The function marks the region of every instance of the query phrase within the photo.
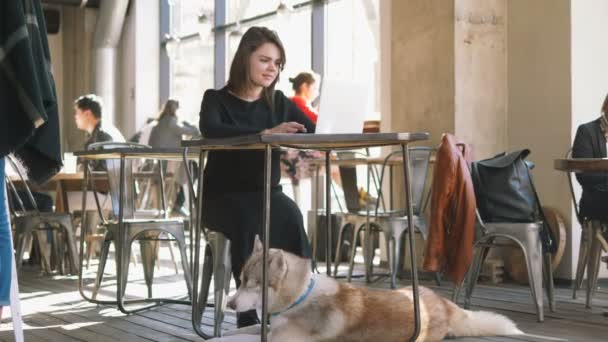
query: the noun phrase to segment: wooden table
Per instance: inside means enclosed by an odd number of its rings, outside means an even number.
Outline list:
[[[262,322],[268,314],[268,279],[267,268],[270,225],[270,184],[272,149],[280,147],[326,151],[325,165],[326,171],[326,221],[327,225],[326,234],[326,253],[327,273],[329,277],[331,270],[331,234],[330,227],[331,213],[330,190],[331,182],[330,171],[331,167],[330,152],[335,150],[396,145],[400,145],[404,162],[404,185],[408,208],[408,222],[413,222],[413,209],[411,203],[411,194],[409,184],[409,154],[407,146],[410,142],[428,140],[429,133],[371,133],[367,134],[268,134],[264,135],[260,134],[218,139],[206,139],[187,141],[182,141],[182,146],[199,150],[200,173],[198,193],[198,201],[195,244],[194,272],[198,271],[198,256],[200,252],[200,239],[202,224],[203,163],[206,152],[210,150],[265,150],[265,166],[263,232],[262,241],[264,246],[262,264],[263,271],[262,284]],[[415,329],[411,340],[415,341],[420,332],[420,313],[415,253],[414,229],[408,229],[411,259],[413,297],[415,316]],[[193,275],[193,308],[198,306],[197,288],[198,276]],[[261,341],[265,342],[267,338],[267,325],[262,323]],[[207,337],[196,323],[194,328],[201,337]]]
[[[608,158],[571,158],[567,159],[554,159],[554,169],[561,171],[578,173],[593,172],[608,172]],[[603,313],[603,315],[608,317],[608,312],[606,309]],[[590,258],[588,267],[596,267],[593,265],[591,265],[591,258]]]

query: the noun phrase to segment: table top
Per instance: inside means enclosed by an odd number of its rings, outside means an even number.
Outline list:
[[[138,148],[112,148],[114,149],[98,150],[90,150],[74,152],[74,155],[82,159],[93,160],[118,159],[124,157],[127,159],[139,159],[143,158],[148,159],[165,160],[182,161],[184,149],[182,148],[152,148],[148,149]],[[190,152],[186,155],[189,160],[198,160],[198,154]]]
[[[608,171],[608,158],[573,158],[569,159],[554,159],[554,167],[556,170],[572,172],[589,172],[604,171]]]
[[[268,145],[275,146],[290,147],[300,149],[330,150],[341,149],[353,149],[358,148],[404,144],[410,142],[426,140],[429,138],[429,134],[425,132],[418,132],[416,133],[369,133],[347,134],[259,134],[226,138],[203,139],[182,141],[182,146],[195,149],[216,150],[264,149]]]

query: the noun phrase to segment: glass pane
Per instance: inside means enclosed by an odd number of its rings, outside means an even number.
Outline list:
[[[197,33],[199,30],[198,17],[202,14],[206,15],[209,19],[209,30],[211,30],[211,25],[213,24],[214,6],[214,0],[178,0],[180,1],[173,0],[171,8],[171,26],[170,31],[172,35],[182,36]]]
[[[214,84],[214,78],[213,74],[214,64],[214,48],[212,39],[206,40],[204,44],[197,38],[180,42],[178,58],[171,63],[171,97],[179,101],[180,105],[179,115],[181,119],[186,120],[198,126],[198,117],[203,94],[206,89],[213,88]]]
[[[380,73],[379,60],[380,33],[379,18],[379,0],[344,0],[328,2],[327,7],[326,54],[325,74],[327,78],[346,79],[367,83],[369,89],[369,108],[366,113],[366,120],[380,119],[379,78]]]
[[[279,4],[279,0],[229,0],[229,3],[227,5],[227,12],[228,22],[234,22],[240,19],[249,18],[265,13],[272,12],[276,10]],[[291,2],[285,1],[287,3]]]

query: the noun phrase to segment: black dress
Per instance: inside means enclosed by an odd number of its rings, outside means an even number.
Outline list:
[[[209,229],[224,233],[231,241],[232,270],[238,286],[240,272],[247,258],[252,253],[255,234],[262,234],[264,167],[264,151],[210,151],[204,173],[203,196],[203,223]],[[263,98],[249,102],[236,97],[223,88],[219,90],[207,90],[203,98],[200,115],[200,130],[206,138],[215,138],[254,134],[276,126],[283,122],[296,121],[306,126],[308,132],[314,132],[315,126],[281,91],[274,91],[274,113]],[[283,193],[279,183],[280,178],[279,151],[273,151],[271,173],[271,204],[270,247],[282,249],[303,257],[311,257],[310,247],[304,228],[302,215],[295,203]]]

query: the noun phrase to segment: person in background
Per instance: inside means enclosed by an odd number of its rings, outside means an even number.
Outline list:
[[[232,63],[227,84],[224,88],[217,90],[209,89],[204,93],[200,115],[200,129],[205,138],[221,138],[253,134],[288,133],[314,133],[315,125],[297,106],[275,87],[286,60],[283,45],[276,33],[264,27],[250,27],[242,37]],[[231,240],[231,257],[233,274],[238,287],[241,283],[239,276],[247,257],[252,253],[255,235],[262,233],[262,218],[264,210],[264,175],[265,155],[264,151],[210,151],[204,172],[203,223],[210,230],[222,232]],[[271,189],[270,246],[288,251],[303,257],[311,257],[309,242],[304,229],[303,218],[296,204],[284,194],[279,184],[280,177],[279,150],[272,152],[271,171]],[[252,311],[237,314],[237,326],[242,327],[259,323],[256,312]]]
[[[313,108],[311,103],[318,97],[318,87],[314,73],[302,72],[293,78],[289,78],[289,80],[292,84],[292,88],[295,92],[294,96],[290,98],[298,107],[313,123],[317,124],[318,110]]]
[[[177,148],[181,147],[181,142],[184,136],[193,137],[200,137],[200,133],[197,127],[192,125],[185,121],[179,122],[177,114],[179,107],[179,101],[172,99],[168,99],[165,103],[156,121],[156,124],[152,126],[147,144],[153,147],[173,148]],[[184,186],[187,180],[180,163],[174,171],[174,180],[177,187],[176,196],[173,203],[173,212],[186,216],[189,215],[188,211],[184,208],[185,198]]]
[[[92,94],[88,94],[77,98],[74,102],[74,115],[77,128],[86,132],[86,140],[84,145],[85,151],[92,143],[113,141],[116,142],[124,142],[125,140],[123,136],[117,128],[105,122],[102,125],[102,115],[103,103],[99,96]],[[93,171],[104,170],[103,161],[92,161],[90,164]]]
[[[576,178],[582,187],[582,194],[579,205],[581,218],[589,224],[598,228],[602,231],[604,238],[608,240],[608,172],[587,172],[576,174]],[[572,158],[607,158],[608,130],[608,94],[602,105],[600,117],[590,122],[580,125],[577,130],[572,150]]]
[[[157,124],[153,127],[147,144],[153,147],[176,148],[181,147],[181,142],[184,135],[195,137],[201,136],[198,128],[184,121],[180,123],[177,116],[177,111],[179,108],[179,103],[177,100],[169,99],[165,103],[159,116],[157,119]]]

